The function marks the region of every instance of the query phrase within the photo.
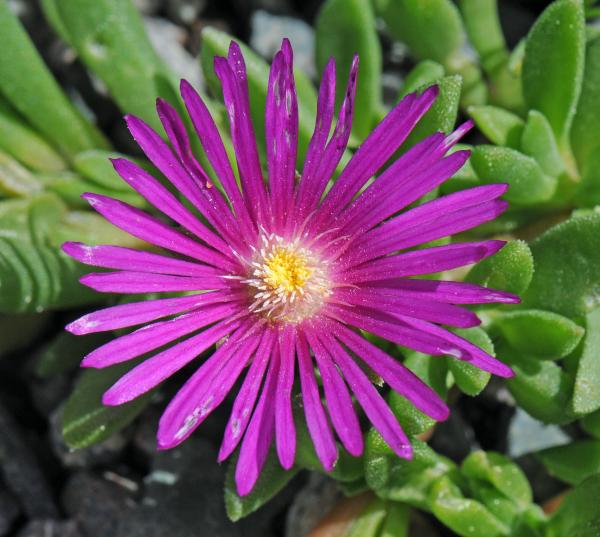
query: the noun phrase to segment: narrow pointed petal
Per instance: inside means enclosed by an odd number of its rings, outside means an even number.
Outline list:
[[[91,273],[79,278],[81,283],[99,292],[124,294],[133,293],[176,292],[221,289],[229,288],[230,284],[222,276],[207,275],[199,277],[189,277],[128,271]]]
[[[250,327],[243,324],[234,335],[229,338],[188,380],[171,401],[161,417],[157,436],[159,449],[169,449],[181,443],[220,405],[243,370],[254,352],[260,340],[260,335],[246,335]]]
[[[387,354],[378,347],[372,344],[361,335],[341,324],[337,323],[332,329],[340,342],[346,346],[360,358],[395,391],[407,399],[420,410],[439,422],[447,419],[450,410],[437,393],[400,362]]]
[[[227,302],[241,298],[240,293],[233,293],[217,291],[208,293],[173,298],[169,298],[129,303],[108,307],[85,315],[66,326],[66,330],[76,335],[81,335],[131,327],[137,325],[198,308],[204,305],[221,302]]]
[[[251,121],[247,82],[243,57],[235,51],[236,47],[233,42],[229,52],[234,51],[232,60],[228,62],[225,58],[216,57],[214,63],[215,73],[222,83],[223,97],[229,117],[232,139],[235,150],[237,162],[244,194],[252,215],[258,223],[265,222],[267,206],[267,196],[263,181],[263,177],[257,149],[254,128]]]
[[[232,305],[223,304],[206,306],[166,321],[161,321],[148,325],[128,334],[118,337],[103,345],[86,355],[82,362],[82,366],[89,367],[102,368],[129,360],[159,348],[204,327],[233,315],[240,308]]]
[[[237,218],[245,233],[251,234],[254,229],[254,225],[251,221],[247,208],[240,191],[220,133],[206,105],[200,96],[187,81],[182,80],[180,87],[181,95],[209,162],[219,178],[228,197],[231,202]]]
[[[296,432],[292,410],[292,390],[294,382],[295,362],[296,329],[289,325],[284,328],[279,341],[279,354],[280,366],[275,397],[275,412],[276,446],[279,459],[283,468],[288,470],[293,466],[296,452]]]
[[[298,134],[298,105],[294,81],[292,51],[288,40],[284,39],[281,51],[276,55],[272,65],[269,78],[265,116],[265,125],[267,161],[273,218],[275,225],[282,226],[286,212],[290,210],[295,180]]]
[[[97,194],[86,193],[81,196],[98,212],[114,225],[134,236],[149,243],[193,258],[205,263],[228,270],[235,270],[237,265],[221,254],[176,231],[164,223],[144,212],[130,205],[115,199]]]
[[[315,170],[310,178],[304,180],[304,185],[301,184],[298,197],[299,209],[299,219],[311,212],[318,204],[325,189],[342,157],[347,145],[351,131],[357,84],[359,58],[355,55],[350,70],[349,77],[344,98],[341,105],[334,133],[323,151],[319,162],[315,163]]]
[[[308,429],[318,457],[326,471],[332,471],[338,456],[337,448],[332,430],[320,397],[318,386],[316,381],[307,341],[304,335],[300,333],[297,340],[297,350],[303,406]]]
[[[316,218],[319,224],[323,221],[330,221],[331,218],[340,213],[365,184],[387,161],[406,139],[419,120],[430,108],[438,94],[438,86],[433,86],[423,92],[421,96],[408,95],[389,113],[362,144],[349,162],[331,190],[326,197]]]
[[[181,369],[221,339],[234,331],[240,325],[239,321],[231,321],[226,320],[190,338],[175,345],[160,353],[149,358],[131,370],[117,381],[104,395],[102,401],[104,405],[113,406],[124,404],[148,392]]]
[[[212,226],[222,235],[229,237],[235,237],[235,226],[227,205],[208,179],[196,180],[189,174],[168,146],[156,132],[140,119],[128,114],[125,118],[128,127],[134,138],[148,158],[193,205],[199,211],[204,215]]]
[[[520,303],[520,298],[513,294],[484,287],[474,284],[463,282],[432,280],[406,279],[399,278],[395,279],[369,282],[361,288],[379,290],[384,294],[392,296],[402,296],[417,301],[422,299],[453,304],[480,304],[497,302],[501,303],[514,304]]]
[[[275,338],[273,330],[265,329],[263,336],[243,383],[236,397],[225,431],[217,461],[222,462],[230,456],[242,439],[252,415],[264,376],[266,370],[272,355]]]
[[[356,398],[370,421],[393,451],[400,457],[411,460],[414,453],[409,440],[388,405],[364,372],[340,345],[333,338],[322,335],[321,337],[325,345],[329,348],[333,358],[349,385]]]
[[[207,276],[212,277],[218,276],[219,272],[213,267],[157,254],[132,249],[124,247],[107,245],[91,246],[75,242],[67,242],[62,245],[62,250],[70,256],[82,263],[98,267],[159,274],[180,276],[199,277]]]
[[[275,426],[274,417],[275,409],[272,403],[277,387],[277,381],[279,365],[276,353],[272,359],[264,386],[258,403],[255,409],[247,431],[243,439],[235,472],[235,479],[237,491],[240,496],[245,496],[251,492],[259,477],[273,439]]]
[[[226,242],[207,228],[171,193],[153,177],[137,165],[125,159],[113,159],[112,163],[115,170],[123,179],[155,207],[170,218],[214,248],[222,252],[228,252],[229,248]]]
[[[490,240],[481,242],[459,243],[407,252],[369,262],[341,273],[346,283],[354,284],[365,282],[401,277],[436,273],[475,263],[497,252],[505,245],[504,241]]]
[[[342,443],[349,453],[355,456],[361,455],[364,448],[363,438],[358,419],[350,394],[343,379],[333,363],[330,354],[317,337],[317,330],[306,327],[305,332],[309,343],[314,353],[322,380],[328,411],[335,430]]]

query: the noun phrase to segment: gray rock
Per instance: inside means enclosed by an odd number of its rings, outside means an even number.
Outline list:
[[[64,490],[62,499],[64,508],[67,514],[79,524],[87,537],[114,537],[115,533],[120,522],[131,514],[135,505],[130,492],[127,488],[116,483],[115,478],[110,481],[87,472],[80,472],[73,475],[68,482]]]
[[[183,44],[188,38],[186,31],[166,19],[155,17],[144,17],[144,23],[152,45],[161,59],[178,78],[184,78],[190,82],[194,87],[203,87],[203,80],[198,60],[191,55],[184,47]]]
[[[9,533],[12,526],[17,517],[19,516],[20,512],[19,506],[12,496],[4,489],[0,488],[0,537],[3,537]]]
[[[189,537],[209,536],[214,537],[241,537],[245,535],[239,527],[228,520],[224,509],[223,494],[224,471],[216,462],[216,454],[214,449],[207,441],[193,436],[176,449],[158,453],[155,457],[151,472],[146,478],[146,493],[137,508],[132,511],[130,515],[121,519],[113,537],[162,537],[166,536]],[[263,537],[265,533],[256,533],[254,535]]]
[[[461,415],[458,411],[453,411],[447,420],[436,425],[433,435],[429,443],[432,448],[442,454],[459,463],[469,454],[472,449],[478,449],[479,447],[475,440],[475,436],[472,428],[466,420]]]
[[[310,533],[316,526],[320,519],[324,517],[334,506],[341,499],[342,495],[336,485],[335,481],[328,477],[318,473],[311,473],[307,483],[296,495],[287,513],[286,522],[286,537],[304,537]]]
[[[19,532],[17,537],[84,537],[76,522],[71,520],[63,521],[48,519],[44,520],[38,519],[30,522]]]
[[[114,434],[102,443],[96,444],[84,449],[72,449],[65,444],[62,432],[62,406],[50,415],[50,441],[53,452],[63,465],[69,468],[82,468],[91,467],[108,463],[116,460],[125,448],[128,441],[127,429]]]
[[[16,422],[0,402],[0,471],[7,487],[18,501],[25,513],[32,518],[55,518],[58,514],[47,480],[30,445],[24,438],[22,433]]]
[[[160,9],[163,2],[162,0],[132,0],[135,6],[142,14],[147,15],[154,15]]]
[[[296,67],[314,79],[316,72],[314,60],[315,38],[313,28],[301,20],[293,17],[274,15],[262,10],[254,12],[251,18],[251,29],[250,46],[265,58],[270,61],[275,53],[279,50],[283,37],[289,38],[294,50],[294,63]]]
[[[566,444],[570,441],[569,437],[559,426],[553,425],[547,425],[535,419],[527,414],[524,410],[517,408],[515,415],[510,425],[508,433],[509,455],[512,457],[518,457],[524,454],[550,447]]]

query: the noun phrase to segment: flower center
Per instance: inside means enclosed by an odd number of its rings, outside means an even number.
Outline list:
[[[245,282],[250,286],[253,300],[250,309],[255,312],[259,312],[272,319],[296,323],[316,313],[330,292],[330,288],[326,275],[325,267],[311,251],[301,246],[297,240],[287,242],[281,237],[273,234],[261,236],[262,248],[254,250],[254,257],[250,264],[251,274]]]

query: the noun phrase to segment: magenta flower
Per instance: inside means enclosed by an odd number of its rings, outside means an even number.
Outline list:
[[[507,186],[500,184],[482,186],[451,194],[398,213],[459,171],[470,154],[466,151],[447,152],[472,125],[464,124],[451,135],[435,134],[420,142],[369,182],[400,146],[437,97],[436,87],[406,97],[389,113],[355,153],[329,191],[327,187],[341,159],[350,135],[359,60],[354,60],[335,128],[330,136],[334,110],[336,73],[333,59],[327,65],[320,85],[316,123],[301,174],[297,175],[298,114],[290,45],[286,39],[273,61],[269,79],[265,121],[267,182],[263,173],[250,116],[245,64],[238,44],[231,43],[228,58],[215,57],[215,71],[221,81],[240,178],[238,183],[216,126],[199,94],[185,81],[180,85],[183,100],[207,157],[226,195],[216,188],[193,155],[183,122],[168,102],[158,99],[157,110],[172,147],[138,117],[126,117],[130,131],[149,159],[205,220],[201,220],[161,183],[131,161],[116,159],[112,162],[119,175],[177,227],[118,200],[89,193],[82,196],[112,224],[172,255],[111,246],[88,246],[78,243],[64,243],[64,252],[84,263],[115,270],[85,275],[81,282],[97,291],[112,293],[180,293],[184,296],[118,305],[90,313],[66,327],[76,335],[145,325],[88,353],[81,365],[101,369],[161,348],[159,352],[132,369],[104,394],[105,405],[120,405],[149,391],[211,347],[218,346],[178,392],[162,415],[157,436],[159,449],[169,449],[184,441],[223,400],[245,371],[245,377],[234,402],[218,458],[224,461],[241,443],[235,481],[240,495],[248,494],[256,482],[273,439],[281,465],[288,470],[295,462],[296,436],[291,403],[297,368],[306,422],[318,456],[326,470],[332,470],[338,457],[336,437],[350,454],[359,456],[363,450],[363,437],[353,398],[396,454],[411,459],[412,447],[389,407],[360,365],[366,364],[392,388],[433,419],[445,420],[449,410],[441,398],[398,361],[364,338],[360,329],[429,355],[449,355],[500,376],[511,376],[510,368],[442,326],[471,327],[480,323],[476,315],[460,305],[495,302],[516,303],[516,296],[466,283],[412,278],[474,263],[499,251],[504,242],[492,240],[413,249],[421,244],[464,231],[496,217],[508,207],[500,198]],[[326,406],[322,402],[314,366],[319,370]]]

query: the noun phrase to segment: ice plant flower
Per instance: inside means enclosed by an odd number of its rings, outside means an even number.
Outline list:
[[[69,242],[62,249],[80,262],[112,270],[84,275],[82,283],[98,291],[110,293],[176,293],[180,296],[116,305],[86,315],[67,326],[74,335],[143,326],[96,349],[84,358],[82,366],[102,368],[156,351],[154,355],[134,367],[103,395],[105,405],[121,405],[149,391],[209,349],[217,347],[171,400],[160,421],[157,435],[159,449],[169,449],[184,441],[221,404],[240,377],[245,376],[235,399],[219,454],[221,462],[240,446],[235,476],[239,495],[251,492],[273,441],[282,467],[290,468],[295,462],[296,433],[291,400],[296,385],[301,394],[306,423],[320,461],[326,470],[332,470],[338,457],[336,438],[351,455],[363,452],[363,439],[356,406],[360,407],[394,452],[407,459],[413,455],[409,440],[365,370],[365,365],[416,407],[438,421],[446,418],[449,410],[441,398],[397,360],[363,337],[362,330],[429,355],[448,355],[496,375],[511,376],[510,368],[443,326],[464,328],[479,324],[477,316],[461,305],[494,302],[515,303],[517,296],[467,283],[414,278],[474,263],[499,251],[502,241],[463,242],[419,249],[415,247],[492,220],[507,208],[500,198],[507,186],[498,184],[475,187],[435,199],[401,212],[458,171],[468,159],[468,151],[447,152],[471,126],[467,123],[448,136],[438,133],[423,140],[378,174],[436,99],[436,87],[405,97],[382,121],[354,154],[330,189],[326,189],[345,151],[351,128],[359,62],[355,57],[333,133],[336,75],[334,60],[327,65],[319,88],[316,123],[301,172],[297,175],[298,113],[290,44],[285,39],[270,69],[265,120],[267,181],[262,169],[250,114],[245,64],[239,46],[232,42],[227,58],[215,57],[215,71],[221,82],[240,179],[239,185],[218,130],[203,100],[187,82],[181,82],[181,96],[207,158],[223,188],[216,188],[193,154],[185,126],[173,107],[159,98],[156,107],[171,146],[140,119],[126,116],[128,127],[147,157],[181,195],[177,196],[135,163],[120,158],[112,162],[118,174],[167,218],[159,218],[116,199],[92,193],[82,195],[92,207],[117,227],[164,251],[142,251],[109,245],[91,246]],[[314,370],[320,373],[322,392]]]

